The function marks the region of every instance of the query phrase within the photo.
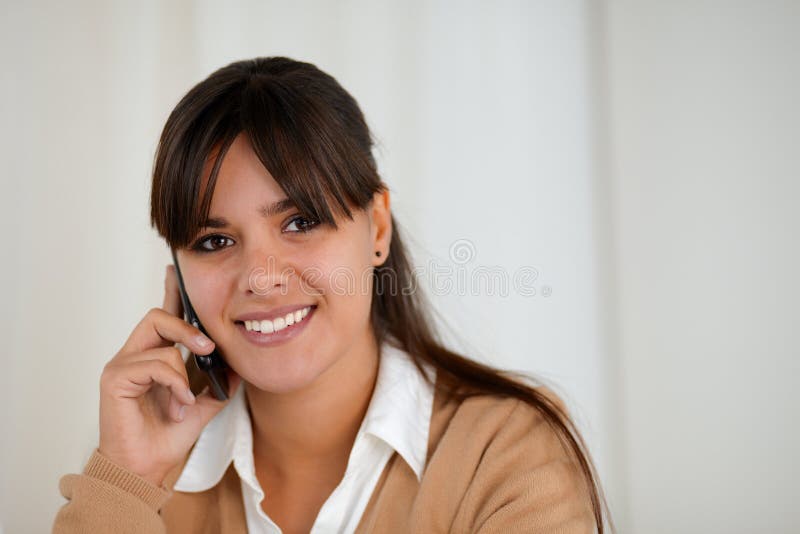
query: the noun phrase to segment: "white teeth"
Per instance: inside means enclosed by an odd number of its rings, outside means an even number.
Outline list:
[[[283,317],[279,317],[272,321],[268,320],[257,321],[253,320],[244,321],[245,327],[247,331],[255,331],[267,333],[271,333],[276,332],[301,321],[310,313],[311,307],[307,307],[289,313]]]

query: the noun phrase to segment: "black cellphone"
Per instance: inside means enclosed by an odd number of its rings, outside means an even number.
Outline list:
[[[227,365],[215,346],[214,350],[209,355],[200,355],[192,353],[197,367],[208,375],[212,391],[216,399],[220,400],[224,400],[228,399],[229,393],[229,388],[227,374]],[[200,322],[188,298],[174,249],[171,250],[176,271],[180,293],[186,320],[210,339],[210,337],[203,326]]]

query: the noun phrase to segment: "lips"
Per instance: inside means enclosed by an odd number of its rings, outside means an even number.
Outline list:
[[[305,316],[298,322],[294,322],[291,324],[286,324],[283,318],[279,316],[272,321],[268,319],[263,319],[260,321],[246,319],[247,324],[243,321],[236,321],[236,328],[248,341],[260,347],[272,347],[286,343],[298,336],[307,328],[312,319],[315,314],[316,306],[311,306]],[[260,331],[261,325],[274,328],[272,332],[267,331],[263,332],[253,329],[254,323],[260,322],[258,327]],[[262,314],[254,313],[251,317],[263,317],[268,314],[260,313]],[[295,313],[305,308],[294,306]],[[247,317],[247,314],[240,317]]]

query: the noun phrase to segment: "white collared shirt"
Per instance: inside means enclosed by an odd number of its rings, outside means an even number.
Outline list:
[[[429,429],[433,399],[433,388],[424,379],[407,353],[384,341],[381,353],[377,379],[371,400],[354,442],[343,478],[322,506],[311,529],[312,534],[354,532],[386,463],[395,451],[401,456],[420,480],[426,461]],[[243,388],[241,386],[227,406],[213,418],[201,433],[174,488],[183,492],[201,492],[217,485],[232,461],[241,481],[247,526],[250,533],[280,534],[281,530],[259,506],[265,495],[255,473],[252,429]],[[426,366],[426,370],[435,380],[435,370]]]

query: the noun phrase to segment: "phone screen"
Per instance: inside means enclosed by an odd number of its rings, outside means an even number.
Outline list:
[[[192,353],[197,367],[208,374],[213,394],[218,400],[227,400],[229,389],[227,375],[227,366],[218,351],[215,344],[214,350],[209,355],[200,355]],[[178,281],[179,290],[184,310],[185,320],[201,331],[205,335],[210,338],[204,327],[200,322],[189,300],[184,284],[176,255],[173,248],[172,254]]]

